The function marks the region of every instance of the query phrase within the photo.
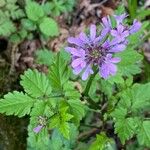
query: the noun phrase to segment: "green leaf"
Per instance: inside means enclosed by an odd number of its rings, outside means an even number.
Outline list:
[[[113,87],[111,83],[108,82],[110,81],[104,80],[101,79],[100,82],[100,87],[99,87],[103,93],[109,97],[111,97],[113,92]]]
[[[110,146],[112,141],[110,141],[112,140],[108,138],[105,133],[102,132],[101,134],[97,135],[96,134],[96,139],[91,145],[89,149],[90,150],[110,150]]]
[[[80,95],[79,90],[78,92],[75,88],[75,86],[73,82],[69,82],[68,80],[68,82],[64,84],[63,88],[64,94],[67,99],[79,100],[81,96],[81,93]]]
[[[127,109],[126,108],[118,107],[120,108],[116,108],[115,111],[114,110],[111,114],[114,118],[116,120],[120,119],[124,119],[127,114]]]
[[[118,84],[123,84],[124,82],[124,80],[121,73],[120,74],[119,69],[118,67],[118,71],[116,75],[112,76],[109,77],[108,80],[105,81],[107,81],[111,84],[117,83]]]
[[[55,62],[50,66],[49,73],[49,78],[53,88],[57,90],[62,90],[63,86],[68,80],[70,76],[70,71],[68,66],[65,60],[61,57],[59,53],[58,53],[55,59]]]
[[[6,37],[10,35],[12,33],[16,31],[16,28],[13,23],[9,20],[5,21],[0,25],[0,35],[2,36],[6,36]]]
[[[72,114],[74,116],[73,119],[75,122],[75,124],[76,122],[78,125],[81,120],[85,115],[85,110],[84,106],[81,102],[80,100],[68,100],[67,102],[69,106],[69,108],[70,112],[69,110],[70,114]]]
[[[18,43],[22,40],[21,39],[19,35],[15,33],[14,35],[13,33],[10,37],[10,41],[13,43]]]
[[[26,8],[25,6],[26,13],[28,18],[33,21],[37,21],[43,17],[44,15],[44,10],[43,12],[42,6],[41,6],[36,2],[27,1]]]
[[[59,130],[63,135],[65,137],[68,139],[70,139],[69,134],[70,136],[69,132],[70,133],[69,129],[70,131],[69,123],[67,122],[61,122],[61,124],[58,129],[59,129]]]
[[[21,23],[24,29],[25,28],[27,30],[32,31],[36,29],[36,25],[34,24],[35,23],[28,19],[23,19],[22,18]]]
[[[23,17],[25,17],[24,11],[21,9],[18,8],[15,10],[10,11],[10,14],[13,20],[15,20],[19,19]]]
[[[27,150],[49,150],[49,136],[48,129],[46,127],[42,128],[42,130],[37,134],[36,135],[33,131],[33,129],[35,126],[34,127],[30,124],[29,123],[28,130],[28,135],[27,142],[28,140],[27,145],[28,143],[27,148]]]
[[[15,115],[19,117],[25,116],[25,115],[30,113],[31,109],[32,108],[35,101],[36,100],[34,100],[28,96],[24,94],[21,92],[14,91],[13,93],[9,93],[3,97],[5,98],[1,100],[0,103],[0,113],[6,113],[6,115]]]
[[[149,9],[142,8],[137,10],[138,12],[137,17],[139,20],[143,20],[144,19],[148,16],[150,15],[150,9]]]
[[[78,134],[77,128],[72,124],[69,124],[70,128],[71,128],[70,133],[70,140],[67,139],[63,137],[59,131],[60,130],[55,129],[53,130],[50,141],[49,148],[49,149],[56,150],[61,150],[59,149],[64,150],[70,150],[75,148],[76,146],[76,142]]]
[[[137,127],[137,124],[139,123],[137,123],[135,118],[123,118],[125,119],[120,119],[116,120],[115,125],[115,133],[117,133],[119,137],[120,138],[122,143],[125,144],[125,141],[128,140],[133,137],[134,134]]]
[[[150,83],[145,84],[141,85],[143,84],[135,84],[132,89],[132,109],[133,111],[136,110],[142,109],[150,106]]]
[[[128,76],[129,78],[129,76],[137,74],[141,72],[140,63],[143,58],[143,56],[133,49],[128,47],[125,51],[122,52],[117,54],[116,56],[120,57],[121,58],[121,62],[118,65],[118,70],[120,74],[124,76]]]
[[[29,70],[25,71],[24,75],[21,75],[21,79],[22,79],[20,83],[24,88],[25,92],[34,97],[41,97],[46,95],[50,95],[51,93],[51,88],[50,83],[45,74],[41,73],[40,74],[37,70],[33,70],[33,72],[31,69],[27,69]]]
[[[36,53],[37,61],[39,64],[49,65],[48,66],[52,64],[53,62],[54,56],[53,52],[52,52],[47,49],[40,49],[42,50],[38,50]]]
[[[70,131],[69,131],[70,129],[68,121],[73,117],[71,114],[67,113],[68,107],[60,106],[59,111],[60,112],[56,114],[52,117],[51,118],[50,122],[49,124],[50,128],[58,128],[59,130],[65,138],[69,139],[70,138],[69,134],[70,136]]]
[[[143,122],[137,135],[138,141],[140,144],[140,145],[144,145],[148,147],[150,147],[150,121],[143,121]]]
[[[42,33],[47,36],[57,36],[59,33],[58,25],[56,21],[55,20],[51,18],[46,17],[44,18],[43,19],[39,26]]]

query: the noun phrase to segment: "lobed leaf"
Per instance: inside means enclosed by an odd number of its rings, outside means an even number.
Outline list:
[[[33,21],[37,21],[44,16],[44,12],[42,7],[37,3],[32,1],[27,1],[26,8],[25,6],[26,13],[28,18]]]
[[[44,96],[52,94],[51,93],[51,89],[52,91],[50,84],[50,83],[48,79],[45,74],[41,73],[40,74],[37,70],[33,70],[33,72],[31,69],[27,69],[29,70],[25,71],[24,75],[21,75],[21,81],[20,83],[23,87],[25,91],[25,92],[32,96],[38,98],[36,97],[40,97]]]
[[[140,145],[144,145],[148,147],[150,147],[150,121],[143,121],[143,122],[137,135],[138,140],[140,144]]]
[[[32,107],[35,102],[36,101],[25,94],[21,92],[14,91],[13,93],[9,93],[3,97],[5,98],[1,100],[0,103],[0,113],[6,113],[6,115],[15,115],[19,117],[25,116],[25,115],[30,113]]]

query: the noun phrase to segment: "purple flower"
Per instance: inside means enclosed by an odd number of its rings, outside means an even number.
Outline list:
[[[122,24],[124,19],[128,16],[125,12],[124,14],[120,15],[114,15],[115,19],[116,19],[117,25]]]
[[[103,66],[100,66],[99,70],[101,71],[99,72],[101,76],[105,79],[107,79],[109,75],[115,75],[117,70],[117,68],[115,64],[121,61],[121,59],[119,58],[112,58],[112,55],[111,54],[107,54],[107,55],[102,65]]]
[[[140,29],[142,24],[137,20],[135,19],[133,23],[133,24],[129,29],[130,34],[132,34],[136,32]]]
[[[127,30],[126,29],[123,25],[120,24],[118,25],[116,30],[111,30],[111,35],[115,37],[116,39],[117,40],[119,41],[117,42],[123,42],[126,38],[127,37],[129,36],[129,31]]]
[[[114,54],[123,51],[126,47],[128,43],[127,37],[131,34],[134,33],[133,28],[134,25],[136,27],[137,32],[140,27],[139,23],[136,21],[134,21],[133,26],[129,27],[125,25],[123,25],[123,21],[125,17],[128,15],[124,14],[120,16],[115,16],[116,22],[117,22],[117,26],[113,28],[110,20],[109,17],[104,17],[101,24],[102,28],[100,32],[97,32],[96,26],[95,25],[91,25],[89,35],[86,35],[86,34],[82,32],[78,37],[72,37],[68,38],[68,40],[69,46],[64,49],[71,54],[72,58],[71,65],[73,69],[73,73],[77,75],[77,74],[82,73],[82,80],[86,80],[90,75],[94,73],[93,68],[95,65],[99,71],[99,75],[105,79],[106,79],[111,75],[115,75],[117,71],[117,67],[116,64],[120,62],[120,58],[116,57],[114,57]]]
[[[39,133],[43,127],[42,125],[38,125],[38,126],[33,129],[33,130],[35,133]]]

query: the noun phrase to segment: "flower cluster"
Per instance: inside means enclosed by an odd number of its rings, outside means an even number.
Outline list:
[[[36,133],[39,133],[42,129],[42,128],[46,126],[47,122],[47,118],[42,116],[39,116],[38,119],[38,125],[32,130]]]
[[[102,27],[100,32],[97,32],[96,25],[92,24],[90,28],[89,35],[86,35],[86,34],[82,32],[78,37],[72,37],[68,38],[69,47],[65,47],[66,51],[70,53],[72,57],[72,60],[71,65],[73,69],[73,73],[77,75],[78,74],[82,72],[82,80],[86,80],[87,79],[89,75],[94,73],[93,68],[95,65],[99,71],[100,76],[106,79],[111,75],[115,75],[117,70],[116,63],[120,62],[120,58],[116,57],[114,57],[114,54],[123,51],[126,47],[128,43],[127,37],[132,34],[136,32],[140,29],[141,25],[141,23],[136,20],[134,20],[133,25],[129,27],[129,26],[123,24],[124,19],[128,16],[125,14],[121,14],[123,15],[117,16],[115,15],[114,17],[116,21],[116,27],[113,28],[109,17],[106,17],[102,18],[102,22],[101,25]]]

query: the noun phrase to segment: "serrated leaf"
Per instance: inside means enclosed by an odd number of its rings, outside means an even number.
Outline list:
[[[142,84],[144,85],[140,84],[134,85],[132,89],[132,110],[135,111],[133,110],[138,110],[143,108],[148,107],[150,106],[150,83],[146,83],[148,84]]]
[[[64,150],[70,150],[74,148],[75,146],[76,148],[76,141],[78,134],[77,128],[72,124],[69,124],[70,128],[71,128],[70,133],[70,140],[67,139],[63,137],[59,130],[55,129],[54,130],[52,133],[49,146],[49,149],[56,150],[61,150],[59,149]]]
[[[53,19],[51,18],[45,17],[42,21],[39,26],[42,33],[47,36],[57,36],[59,33],[58,26],[57,22]]]
[[[0,113],[6,113],[6,115],[15,115],[19,117],[25,116],[25,115],[30,113],[31,109],[32,108],[35,101],[36,100],[34,100],[28,96],[21,92],[14,91],[13,93],[8,93],[8,94],[4,96],[4,99],[0,101]]]
[[[128,140],[133,137],[134,134],[137,126],[136,119],[132,118],[123,118],[125,119],[120,119],[116,120],[115,125],[115,133],[117,133],[119,137],[120,138],[122,143],[125,144],[125,141]]]
[[[108,138],[105,133],[102,132],[101,134],[97,135],[96,134],[96,139],[90,146],[89,150],[110,150],[111,141],[112,140]]]
[[[109,77],[108,80],[105,81],[107,81],[111,84],[117,83],[118,84],[123,84],[124,82],[124,80],[121,73],[119,73],[119,67],[118,69],[118,73],[116,75],[112,76]]]
[[[116,56],[121,58],[121,62],[118,64],[118,68],[119,74],[120,74],[124,76],[129,76],[137,74],[141,72],[140,64],[139,64],[140,62],[143,58],[143,56],[133,49],[127,48],[126,50],[122,52],[117,54]]]
[[[72,82],[66,82],[68,83],[64,84],[63,88],[65,97],[68,99],[71,99],[76,100],[80,99],[81,93],[80,95],[79,91],[76,90],[74,86],[74,83]]]
[[[109,97],[111,97],[113,92],[113,87],[111,83],[108,82],[110,81],[104,80],[100,80],[100,87],[99,87],[103,93],[107,95]]]
[[[69,123],[67,122],[61,122],[61,124],[58,129],[59,129],[59,130],[63,135],[65,138],[69,139],[70,137],[69,138],[70,130]]]
[[[79,123],[81,120],[85,115],[85,110],[84,106],[81,102],[80,100],[68,100],[67,102],[69,106],[69,110],[71,110],[69,112],[74,116],[73,119],[75,122],[75,123],[79,124]]]
[[[27,14],[27,16],[30,20],[35,21],[37,21],[44,16],[44,12],[42,8],[42,6],[41,6],[36,2],[34,2],[28,1],[25,9]]]
[[[150,121],[143,121],[143,122],[137,135],[138,140],[140,144],[140,145],[144,145],[150,148]]]
[[[65,138],[69,139],[70,138],[69,135],[70,131],[69,131],[70,129],[68,121],[73,117],[71,114],[67,113],[68,107],[67,107],[63,105],[58,106],[60,107],[58,111],[59,111],[59,112],[52,116],[50,121],[49,126],[51,128],[58,128],[58,129],[62,134]]]
[[[70,71],[68,66],[64,59],[61,57],[59,53],[58,53],[56,57],[55,62],[50,66],[49,73],[49,78],[53,88],[57,90],[62,90],[63,86],[68,80],[70,75]]]
[[[114,118],[115,120],[118,119],[116,120],[120,119],[124,119],[127,113],[127,109],[126,108],[118,107],[120,108],[116,108],[115,111],[114,110],[111,114]]]
[[[25,92],[34,97],[41,97],[46,95],[50,95],[51,93],[51,88],[50,83],[45,74],[41,73],[36,70],[34,70],[32,71],[31,69],[27,69],[29,70],[25,71],[24,75],[21,75],[21,81],[20,83],[23,87],[25,91]]]

